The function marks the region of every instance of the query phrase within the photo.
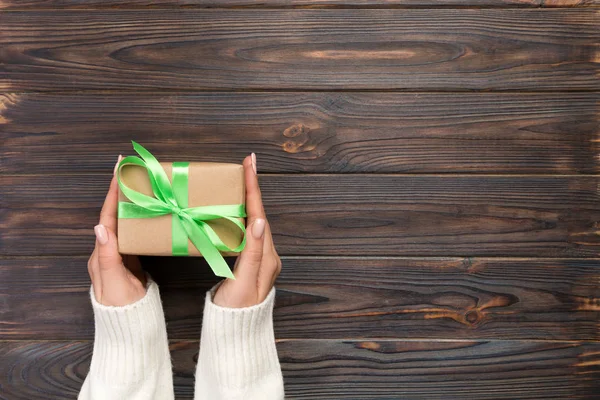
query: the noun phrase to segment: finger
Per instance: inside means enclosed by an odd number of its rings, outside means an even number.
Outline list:
[[[116,233],[117,227],[117,216],[118,194],[118,184],[116,178],[113,173],[113,177],[110,184],[109,189],[104,202],[100,215],[100,223],[106,227]],[[119,155],[117,163],[121,160],[121,156]]]
[[[266,223],[265,219],[257,218],[247,227],[246,244],[239,257],[234,270],[234,274],[237,280],[254,285],[256,285],[263,255],[265,225]]]
[[[122,258],[118,251],[117,237],[111,229],[101,224],[95,226],[94,230],[97,238],[96,242],[97,248],[98,266],[99,275],[102,280],[107,279],[107,274],[111,274],[115,271],[124,272],[125,268],[122,261]]]
[[[262,201],[261,193],[256,173],[252,163],[252,156],[248,156],[244,161],[245,184],[246,188],[246,209],[248,221],[248,225],[258,218],[265,218],[265,214]]]
[[[252,163],[256,164],[256,157],[253,152],[252,155],[247,157],[244,161],[246,188],[246,198],[247,202],[246,207],[247,210],[249,223],[255,218],[266,218],[260,189],[256,173],[256,165],[253,166]],[[270,225],[267,220],[266,224],[265,233],[264,251],[268,251],[270,249],[275,252],[271,234]]]

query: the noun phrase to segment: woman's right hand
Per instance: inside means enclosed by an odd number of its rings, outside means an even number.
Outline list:
[[[118,251],[118,245],[116,232],[117,224],[118,185],[113,171],[113,176],[100,216],[99,224],[94,227],[96,238],[96,244],[93,252],[88,262],[88,270],[92,283],[96,302],[106,306],[124,306],[135,302],[143,298],[146,293],[146,278],[137,256],[128,256],[122,257]],[[120,155],[117,164],[121,159]]]

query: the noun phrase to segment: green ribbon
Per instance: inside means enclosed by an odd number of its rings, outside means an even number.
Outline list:
[[[132,141],[134,149],[141,157],[129,156],[122,159],[119,164],[116,173],[119,186],[123,194],[132,202],[118,202],[118,218],[152,218],[165,215],[172,214],[172,254],[178,256],[188,255],[188,238],[204,257],[215,274],[221,277],[236,279],[219,251],[241,252],[246,244],[245,226],[238,218],[246,217],[245,204],[203,206],[188,208],[188,177],[189,163],[183,162],[176,162],[172,164],[172,184],[161,165],[151,153],[138,143]],[[156,197],[151,197],[138,192],[126,186],[120,179],[120,170],[127,165],[137,165],[147,170],[153,192]],[[206,221],[222,218],[228,220],[237,226],[244,234],[242,242],[234,249],[227,247]]]

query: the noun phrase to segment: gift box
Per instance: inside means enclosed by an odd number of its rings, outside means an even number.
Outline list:
[[[238,164],[203,162],[175,163],[159,162],[145,148],[134,142],[134,147],[141,157],[125,157],[119,164],[117,171],[119,186],[118,245],[120,254],[167,256],[172,255],[205,257],[217,275],[233,277],[221,256],[237,255],[244,245],[245,190],[243,166]],[[220,271],[215,267],[220,263]]]

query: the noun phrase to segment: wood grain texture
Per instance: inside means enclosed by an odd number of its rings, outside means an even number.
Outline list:
[[[600,1],[596,0],[542,0],[540,6],[543,7],[575,7],[598,6],[600,5]]]
[[[542,91],[569,90],[600,91],[599,66],[600,13],[593,9],[529,10],[464,9],[412,10],[212,10],[69,11],[7,12],[0,14],[0,91],[33,91],[99,89],[146,90],[150,89],[189,90],[224,89],[283,89],[456,90],[519,90]]]
[[[163,160],[239,161],[251,151],[257,152],[265,205],[284,267],[279,280],[273,324],[289,399],[597,399],[600,392],[600,163],[598,127],[600,111],[600,0],[114,0],[0,0],[0,335],[0,400],[74,399],[89,368],[94,330],[86,263],[93,244],[92,226],[96,223],[116,153],[131,153],[129,139],[139,140]],[[171,346],[177,399],[192,399],[205,292],[217,282],[202,259],[143,257],[143,265],[160,285]]]
[[[437,176],[355,175],[262,175],[260,179],[265,207],[280,255],[373,256],[484,256],[555,257],[598,257],[600,246],[597,223],[600,219],[599,178],[590,176]],[[89,255],[94,243],[92,228],[96,223],[111,175],[88,175],[62,174],[58,175],[0,175],[3,195],[0,199],[0,255]]]
[[[600,372],[597,367],[600,357],[600,345],[574,342],[552,342],[548,343],[513,341],[406,341],[396,340],[364,341],[290,340],[277,343],[286,387],[286,398],[295,399],[461,399],[594,399],[599,388]],[[3,398],[12,400],[63,399],[75,397],[88,370],[92,349],[92,342],[62,341],[49,342],[13,341],[0,343],[0,386]],[[173,363],[175,392],[178,399],[191,399],[193,395],[193,378],[198,350],[198,341],[171,341],[171,352]]]
[[[472,259],[450,258],[417,259],[407,258],[283,258],[284,268],[278,280],[274,322],[277,338],[318,338],[322,339],[365,338],[492,339],[581,340],[600,341],[600,259],[580,260],[558,259]],[[90,283],[85,269],[87,257],[70,258],[36,258],[0,259],[0,339],[94,339],[93,317],[88,294]],[[219,281],[200,259],[144,257],[141,262],[160,287],[170,339],[197,339],[201,328],[204,293]]]
[[[324,173],[390,172],[413,173],[594,174],[600,173],[599,123],[600,93],[534,94],[471,94],[449,93],[422,94],[372,93],[234,93],[213,92],[204,94],[117,94],[113,95],[33,94],[0,94],[0,139],[7,151],[2,153],[1,171],[9,173],[71,173],[76,160],[78,173],[111,171],[116,154],[132,152],[129,139],[134,139],[156,152],[165,160],[176,160],[229,162],[242,159],[250,152],[258,153],[261,172]]]
[[[251,8],[274,7],[300,7],[321,8],[354,7],[377,8],[410,7],[542,7],[588,7],[600,5],[599,0],[265,0],[258,2],[251,0],[82,0],[0,0],[0,9],[10,9],[83,8],[87,9],[94,8],[154,8],[189,7],[211,8],[244,7]]]

